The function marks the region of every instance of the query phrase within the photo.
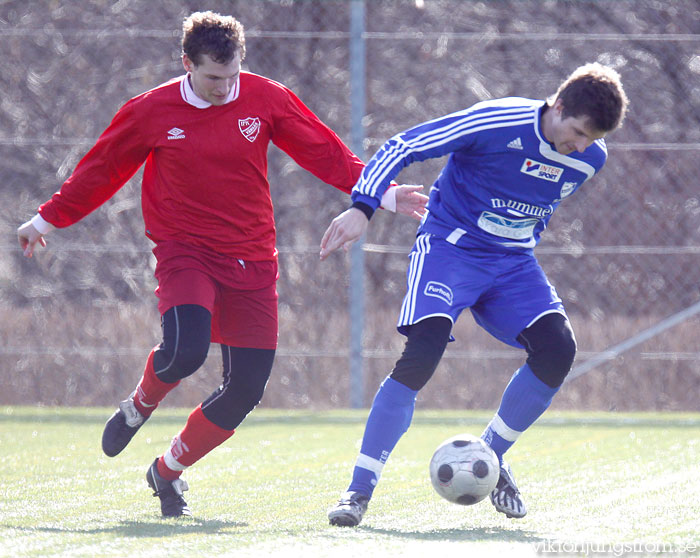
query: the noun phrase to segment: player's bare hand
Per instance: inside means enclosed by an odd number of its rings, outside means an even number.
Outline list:
[[[32,257],[35,248],[37,243],[44,247],[47,245],[42,235],[34,226],[31,221],[27,221],[17,229],[17,233],[20,246],[23,251],[25,257]]]
[[[413,218],[420,221],[426,212],[426,206],[429,197],[422,193],[423,185],[399,185],[394,188],[396,188],[396,212]]]
[[[350,208],[336,217],[325,232],[321,241],[320,254],[320,259],[323,260],[330,254],[341,247],[347,252],[352,244],[360,238],[366,232],[369,221],[366,216],[361,210],[354,208]]]

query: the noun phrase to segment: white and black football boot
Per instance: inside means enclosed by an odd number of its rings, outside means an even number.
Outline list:
[[[523,518],[527,513],[527,509],[519,490],[515,482],[511,468],[504,460],[500,468],[500,476],[495,489],[490,493],[490,499],[495,508],[498,512],[503,513],[509,518]]]
[[[148,483],[154,492],[153,496],[159,497],[161,504],[161,510],[163,517],[171,517],[192,516],[191,511],[183,497],[183,492],[189,489],[187,482],[181,479],[170,481],[162,478],[158,472],[157,465],[158,459],[157,457],[148,470],[146,477]]]
[[[328,518],[331,525],[349,527],[357,526],[361,521],[363,516],[367,509],[369,498],[367,495],[357,492],[344,492],[341,496],[337,504],[328,510]]]
[[[143,425],[147,418],[140,414],[135,406],[132,393],[128,398],[120,403],[118,408],[105,425],[102,438],[102,448],[104,453],[109,457],[113,457],[119,454],[129,443],[138,430]]]

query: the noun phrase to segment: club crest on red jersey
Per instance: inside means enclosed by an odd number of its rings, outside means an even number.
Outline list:
[[[257,117],[251,117],[244,119],[239,119],[238,122],[239,129],[245,138],[252,143],[257,137],[261,127],[260,119]]]

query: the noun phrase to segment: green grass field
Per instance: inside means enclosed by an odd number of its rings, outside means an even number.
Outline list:
[[[145,472],[152,459],[164,450],[187,416],[187,410],[160,409],[121,455],[110,460],[100,452],[102,425],[113,409],[0,407],[0,556],[171,557],[228,556],[428,556],[432,552],[459,552],[460,556],[613,555],[700,555],[700,414],[549,414],[523,436],[508,456],[530,510],[527,518],[512,521],[495,512],[488,500],[470,508],[450,504],[433,493],[427,471],[431,454],[440,441],[459,432],[480,433],[490,416],[484,413],[417,412],[412,426],[391,456],[362,525],[354,530],[328,526],[325,511],[347,485],[367,411],[303,412],[256,410],[230,440],[185,473],[191,491],[185,494],[195,518],[162,520],[158,504],[145,483]]]

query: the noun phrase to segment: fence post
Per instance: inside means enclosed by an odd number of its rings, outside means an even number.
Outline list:
[[[349,311],[350,327],[350,403],[352,408],[361,408],[364,404],[364,367],[362,351],[363,347],[364,306],[364,237],[354,244],[350,251],[351,268],[350,273]],[[352,0],[350,8],[350,62],[351,130],[351,148],[360,158],[364,158],[364,138],[363,119],[365,111],[365,46],[364,42],[365,10],[365,0]]]

